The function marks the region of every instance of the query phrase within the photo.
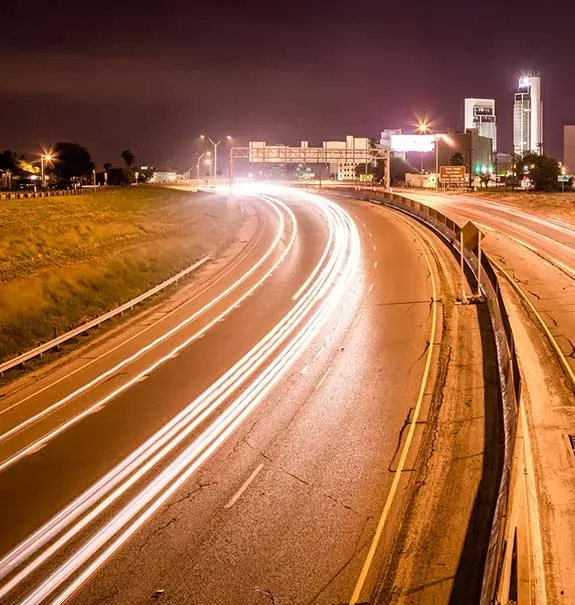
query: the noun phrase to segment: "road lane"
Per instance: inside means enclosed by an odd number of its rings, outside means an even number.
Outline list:
[[[177,411],[166,402],[166,385],[169,385],[170,405],[174,386],[180,384],[189,401],[192,378],[200,378],[209,384],[214,375],[230,364],[230,350],[238,357],[250,341],[256,339],[269,329],[268,319],[272,326],[283,313],[279,300],[288,308],[303,307],[326,298],[327,277],[331,274],[336,276],[342,269],[348,250],[340,250],[337,263],[320,254],[326,240],[325,217],[308,211],[308,228],[301,231],[301,243],[285,263],[275,270],[270,279],[230,316],[230,320],[219,323],[199,341],[141,383],[134,385],[126,394],[131,395],[124,402],[121,397],[105,408],[68,431],[44,449],[6,471],[3,477],[3,488],[12,495],[17,492],[20,504],[24,507],[39,487],[43,499],[48,499],[45,493],[52,494],[51,509],[57,509],[60,504],[62,477],[55,484],[53,476],[40,486],[31,482],[27,493],[22,484],[23,479],[34,477],[39,468],[62,470],[62,460],[69,462],[72,453],[75,464],[66,466],[66,485],[77,491],[87,483],[86,473],[92,478],[92,470],[97,475],[104,472],[102,460],[92,455],[96,451],[108,460],[115,445],[128,451],[134,447],[134,424],[145,424],[149,433],[151,423],[162,423],[161,413],[170,418]],[[23,512],[18,504],[10,501],[11,510],[6,512],[7,517],[20,516],[22,523],[27,522],[34,511],[41,510],[37,501]],[[295,303],[285,296],[287,283],[293,286],[294,294],[308,281],[307,276],[315,273],[318,277]],[[101,441],[105,435],[105,453],[95,444],[90,447],[96,436]],[[318,260],[324,265],[320,273],[312,271]],[[190,376],[188,367],[198,368],[197,375]],[[16,491],[8,487],[11,478]],[[338,218],[340,231],[345,227]],[[100,465],[90,470],[90,463]],[[66,499],[71,495],[68,488]],[[21,531],[20,523],[15,530]],[[173,373],[163,375],[171,369]]]
[[[410,232],[391,219],[391,211],[349,200],[341,203],[352,215],[362,234],[363,262],[337,311],[287,377],[268,396],[252,416],[165,505],[143,530],[72,600],[76,603],[91,603],[103,600],[112,603],[139,602],[150,598],[157,590],[173,603],[282,603],[341,603],[349,601],[374,532],[391,480],[390,470],[398,444],[398,436],[420,387],[431,317],[429,273]]]

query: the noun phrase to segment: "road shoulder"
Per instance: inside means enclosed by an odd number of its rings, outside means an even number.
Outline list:
[[[406,504],[395,535],[389,537],[388,557],[372,600],[379,603],[444,603],[449,601],[459,603],[476,602],[481,588],[483,565],[490,533],[492,514],[497,494],[502,459],[501,432],[499,385],[494,341],[488,311],[484,305],[459,305],[455,303],[458,293],[453,284],[459,284],[456,261],[444,245],[436,241],[433,247],[441,272],[444,321],[438,363],[438,369],[418,456],[413,465]]]

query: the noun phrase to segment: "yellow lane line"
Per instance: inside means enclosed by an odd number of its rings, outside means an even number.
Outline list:
[[[542,317],[526,294],[518,285],[515,281],[503,267],[490,257],[490,261],[495,267],[507,280],[518,294],[525,302],[540,324],[550,344],[557,355],[562,366],[568,377],[571,381],[573,388],[575,388],[575,374],[561,348]]]
[[[350,601],[350,605],[356,605],[359,599],[378,546],[394,500],[405,465],[418,420],[429,376],[433,354],[433,345],[435,341],[437,324],[437,287],[431,261],[423,245],[419,242],[429,270],[431,278],[433,307],[432,321],[429,345],[422,379],[417,400],[409,429],[387,498],[368,552]]]

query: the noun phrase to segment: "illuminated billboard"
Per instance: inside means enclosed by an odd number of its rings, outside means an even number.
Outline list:
[[[436,135],[415,135],[391,134],[391,150],[395,152],[430,152],[435,150],[435,141]]]

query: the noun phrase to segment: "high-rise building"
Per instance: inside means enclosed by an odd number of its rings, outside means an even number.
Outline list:
[[[564,154],[563,161],[568,175],[575,175],[575,125],[564,125]]]
[[[541,78],[537,73],[519,77],[519,85],[514,97],[514,152],[520,156],[528,152],[543,153],[543,104],[541,96]]]
[[[466,98],[464,102],[464,118],[465,130],[472,129],[476,129],[479,135],[488,138],[492,140],[493,151],[495,152],[497,148],[497,130],[495,106],[495,99],[486,99]]]

